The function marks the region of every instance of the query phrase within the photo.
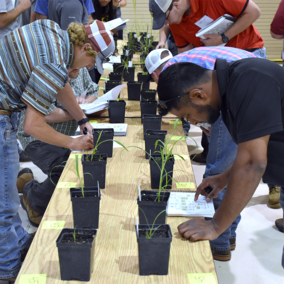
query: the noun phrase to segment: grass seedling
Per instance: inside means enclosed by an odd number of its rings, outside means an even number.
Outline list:
[[[74,241],[75,245],[76,243],[76,228],[74,228],[74,232],[72,234]]]

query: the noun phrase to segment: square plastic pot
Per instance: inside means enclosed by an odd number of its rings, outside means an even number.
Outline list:
[[[155,154],[155,151],[160,151],[164,148],[164,144],[161,143],[161,141],[163,142],[165,141],[165,137],[167,133],[167,131],[147,129],[145,135],[144,133],[145,147],[145,151],[148,153],[145,153],[145,158],[148,159],[150,158],[149,154],[151,155]],[[159,140],[157,144],[157,147],[156,145],[156,141]]]
[[[141,101],[146,101],[149,100],[147,101],[151,100],[154,101],[156,98],[156,90],[142,90],[141,93]]]
[[[138,81],[142,81],[143,82],[142,86],[142,90],[149,90],[149,86],[150,82],[148,81],[147,83],[146,81],[148,78],[149,74],[143,75],[143,73],[139,73],[137,74],[138,78]]]
[[[143,82],[137,81],[130,81],[127,83],[128,93],[128,100],[140,101],[140,94],[142,83]]]
[[[109,103],[109,111],[110,123],[124,123],[125,119],[125,112],[126,102],[123,100],[118,101],[110,100]]]
[[[73,214],[74,228],[82,228],[97,229],[99,225],[99,216],[100,200],[101,196],[97,186],[91,187],[84,187],[84,198],[82,194],[81,188],[70,188],[70,193],[72,205]]]
[[[84,183],[85,187],[90,187],[97,186],[97,182],[99,182],[99,186],[104,189],[105,187],[106,164],[107,162],[107,154],[94,154],[93,156],[93,160],[91,160],[92,155],[90,154],[83,154],[82,157],[82,162],[84,178]]]
[[[160,154],[156,155],[157,154],[153,154],[150,160],[150,168],[151,184],[151,188],[154,189],[159,189],[159,184],[160,180],[162,163],[161,156]],[[164,167],[163,176],[162,187],[167,189],[171,189],[172,187],[172,180],[174,164],[174,158],[172,155],[165,163]],[[166,185],[167,183],[167,187],[165,187]]]
[[[162,211],[166,210],[167,204],[170,194],[169,192],[164,192],[163,189],[160,193],[160,202],[158,202],[158,191],[154,191],[146,190],[145,191],[141,191],[141,200],[137,199],[139,218],[139,224],[153,224],[155,221],[155,224],[165,224],[166,216],[166,212],[161,213]],[[157,218],[158,214],[160,216]]]
[[[140,101],[141,113],[141,121],[143,124],[143,115],[145,114],[149,114],[156,115],[157,109],[157,101]]]
[[[109,79],[112,81],[120,81],[121,83],[122,77],[122,73],[113,73],[115,72],[109,74]]]
[[[64,228],[61,232],[59,236],[56,241],[56,244],[58,248],[59,262],[60,268],[61,280],[72,281],[70,280],[89,281],[94,266],[95,246],[95,239],[97,230],[89,229],[76,228],[76,240],[81,238],[85,238],[89,241],[81,244],[72,242],[73,237],[74,229],[70,229]],[[71,242],[66,241],[71,239]]]
[[[116,73],[123,73],[123,67],[122,63],[114,63],[113,66],[113,72]]]
[[[124,81],[134,81],[135,67],[128,67],[128,69],[124,69],[123,72],[123,77]]]
[[[145,114],[142,116],[143,126],[143,132],[145,136],[145,134],[147,129],[156,130],[161,130],[161,128],[162,116],[154,114]]]
[[[104,141],[107,140],[112,140],[114,135],[114,129],[112,128],[95,128],[97,129],[93,129],[93,132],[94,148],[100,135],[100,132],[102,132],[100,139],[98,142],[98,144],[100,144],[97,149],[97,153],[99,154],[106,153],[108,157],[108,158],[112,157],[113,149],[113,141]]]
[[[139,275],[146,276],[152,274],[163,275],[167,275],[168,271],[170,252],[170,248],[172,239],[172,235],[171,230],[169,225],[164,225],[156,224],[153,229],[156,230],[153,237],[150,239],[144,238],[145,231],[149,230],[148,225],[138,225],[138,232],[137,237],[139,256]],[[165,235],[165,237],[155,238],[155,234],[159,236],[162,231]]]
[[[121,85],[121,81],[118,80],[118,81],[113,80],[115,81],[109,80],[111,81],[106,81],[105,86],[105,91],[108,91],[119,85]]]

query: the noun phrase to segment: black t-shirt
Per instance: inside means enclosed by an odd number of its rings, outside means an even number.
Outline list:
[[[217,76],[219,91],[221,98],[221,107],[222,117],[235,143],[237,144],[265,136],[270,134],[270,139],[268,144],[267,163],[267,167],[263,178],[265,182],[284,187],[284,113],[284,102],[283,98],[284,92],[284,69],[277,64],[268,60],[257,58],[249,58],[229,63],[222,59],[216,59],[215,69]]]

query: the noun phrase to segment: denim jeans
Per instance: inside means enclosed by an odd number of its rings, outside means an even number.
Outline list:
[[[284,219],[284,187],[281,187],[280,192],[280,204],[282,208],[283,212],[283,221]],[[282,266],[284,269],[284,247],[283,247],[282,262]]]
[[[18,214],[18,210],[20,203],[16,183],[19,170],[19,157],[17,144],[16,133],[18,123],[19,113],[13,113],[10,118],[8,115],[0,115],[0,184],[0,279],[12,278],[18,274],[21,266],[21,251],[24,251],[30,243],[30,237],[21,225],[21,220]]]
[[[210,136],[208,136],[209,144],[209,149],[207,157],[206,166],[204,177],[212,176],[217,175],[223,172],[232,164],[235,159],[237,151],[237,145],[233,141],[230,134],[227,129],[220,115],[218,119],[215,123],[211,125],[211,129]],[[231,226],[227,229],[216,239],[210,242],[211,248],[217,250],[227,250],[230,248],[230,244],[229,239],[236,237],[236,231],[238,223],[240,222],[241,216],[239,215],[234,221]],[[217,197],[213,199],[215,210],[217,210],[221,203],[226,192],[226,188],[220,192]]]

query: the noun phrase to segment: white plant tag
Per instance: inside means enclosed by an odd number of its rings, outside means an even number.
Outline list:
[[[137,34],[134,34],[133,37],[136,38],[137,38]]]
[[[140,42],[140,37],[139,38],[138,36],[137,41]]]
[[[128,67],[132,67],[132,61],[128,61]]]
[[[147,38],[150,38],[152,36],[149,34],[147,34]]]
[[[125,50],[125,55],[128,56],[129,56],[129,50]]]
[[[138,185],[138,191],[139,197],[139,201],[141,201],[141,192],[140,185]]]

